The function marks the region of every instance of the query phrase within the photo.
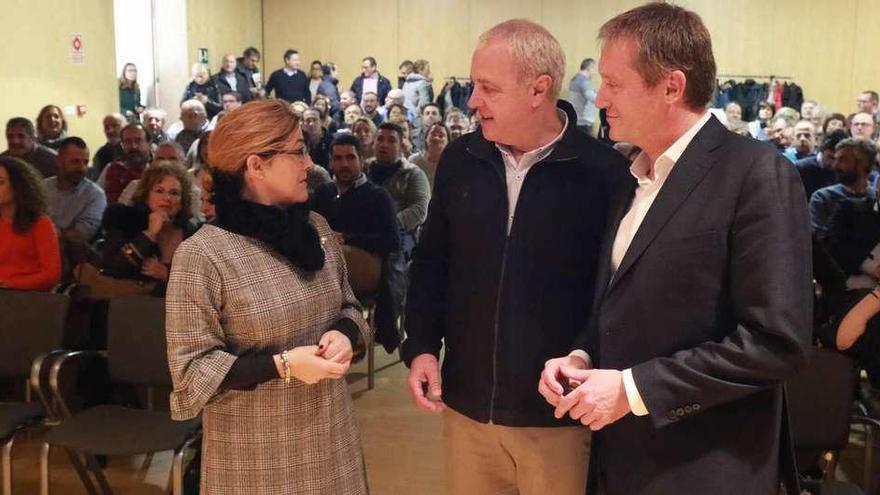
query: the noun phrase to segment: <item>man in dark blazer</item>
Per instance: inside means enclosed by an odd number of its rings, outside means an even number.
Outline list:
[[[709,32],[695,13],[670,4],[656,3],[640,6],[607,22],[599,32],[603,45],[599,68],[603,80],[596,104],[607,111],[613,140],[633,143],[643,150],[613,196],[605,242],[601,252],[594,309],[587,329],[576,341],[571,355],[547,361],[538,390],[553,407],[557,418],[568,415],[594,430],[589,492],[609,495],[736,494],[776,494],[782,480],[791,494],[797,493],[787,426],[782,382],[804,364],[811,331],[811,285],[809,221],[802,184],[790,163],[765,144],[731,133],[705,110],[716,78]]]

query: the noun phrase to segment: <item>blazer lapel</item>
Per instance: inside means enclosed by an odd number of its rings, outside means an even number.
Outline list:
[[[612,290],[616,284],[620,280],[639,258],[714,164],[709,152],[718,147],[727,129],[712,116],[705,126],[699,131],[673,168],[638,229],[617,270],[611,279],[608,291]],[[616,227],[612,235],[616,236]],[[610,241],[614,244],[614,236]]]
[[[596,296],[603,296],[608,289],[611,279],[611,269],[613,245],[619,225],[632,203],[637,185],[635,178],[628,174],[625,183],[615,191],[610,203],[608,223],[607,223],[599,256],[600,264],[597,271],[596,286]],[[596,297],[597,302],[602,297]]]

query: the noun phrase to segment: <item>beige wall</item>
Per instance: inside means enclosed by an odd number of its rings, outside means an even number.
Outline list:
[[[218,72],[223,54],[230,53],[240,57],[245,48],[253,46],[262,51],[262,33],[263,35],[261,0],[187,0],[188,61],[190,66],[198,61],[198,48],[208,48],[211,73]]]
[[[3,129],[8,118],[19,116],[35,119],[40,107],[51,103],[59,106],[86,105],[87,113],[83,118],[66,115],[69,134],[83,137],[89,144],[93,153],[105,142],[101,122],[104,113],[118,111],[117,77],[115,66],[112,0],[78,0],[74,2],[51,0],[4,0],[0,24],[3,41],[0,45],[0,58],[7,62],[0,75],[0,121]],[[70,63],[70,33],[82,33],[84,42],[84,64],[78,65]],[[5,131],[0,138],[0,150],[6,150]]]
[[[614,15],[643,2],[634,0],[414,0],[325,0],[320,15],[315,15],[314,3],[301,0],[263,0],[266,69],[272,71],[281,65],[281,53],[288,47],[299,49],[305,65],[314,58],[336,61],[340,69],[340,88],[347,87],[357,74],[362,56],[373,55],[379,60],[380,71],[394,81],[400,60],[420,58],[431,60],[434,77],[439,80],[452,75],[468,75],[473,44],[481,32],[496,23],[509,18],[524,17],[542,23],[559,39],[567,55],[567,78],[575,72],[582,57],[598,55],[595,37],[599,26]],[[853,111],[856,93],[869,87],[880,88],[880,53],[880,32],[875,27],[880,0],[778,0],[771,2],[763,0],[679,0],[702,15],[712,35],[719,73],[793,76],[808,96],[844,113]],[[443,84],[435,81],[436,91]]]

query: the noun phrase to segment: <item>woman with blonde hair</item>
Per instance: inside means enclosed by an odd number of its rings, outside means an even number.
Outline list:
[[[352,133],[359,142],[358,153],[363,163],[375,156],[374,143],[377,132],[377,128],[371,119],[364,117],[360,117],[352,122],[350,129]]]
[[[215,129],[209,145],[216,219],[179,246],[168,289],[166,330],[170,370],[174,385],[170,400],[173,418],[183,420],[203,416],[203,435],[201,473],[201,493],[248,494],[256,493],[367,494],[363,457],[350,397],[345,379],[355,348],[363,348],[371,338],[362,311],[349,285],[342,250],[324,219],[309,211],[306,181],[311,164],[298,120],[281,99],[252,102],[228,114]]]

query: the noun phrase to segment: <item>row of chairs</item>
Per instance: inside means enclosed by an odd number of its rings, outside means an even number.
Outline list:
[[[67,295],[50,293],[3,291],[0,297],[0,377],[11,379],[27,379],[32,392],[39,401],[0,403],[0,437],[3,441],[3,495],[10,495],[13,491],[12,469],[13,447],[16,437],[22,432],[35,427],[50,427],[43,438],[40,463],[41,494],[48,495],[50,486],[49,455],[53,447],[64,450],[89,494],[111,494],[112,490],[103,472],[97,456],[129,456],[174,450],[171,478],[171,490],[174,495],[183,494],[183,462],[185,452],[201,438],[200,420],[184,422],[172,421],[167,411],[157,411],[137,407],[103,404],[77,410],[68,391],[83,376],[94,377],[93,370],[106,371],[110,384],[128,387],[169,390],[171,385],[167,361],[164,326],[164,300],[141,296],[121,297],[112,301],[108,321],[108,351],[59,351],[67,310],[70,303]]]

